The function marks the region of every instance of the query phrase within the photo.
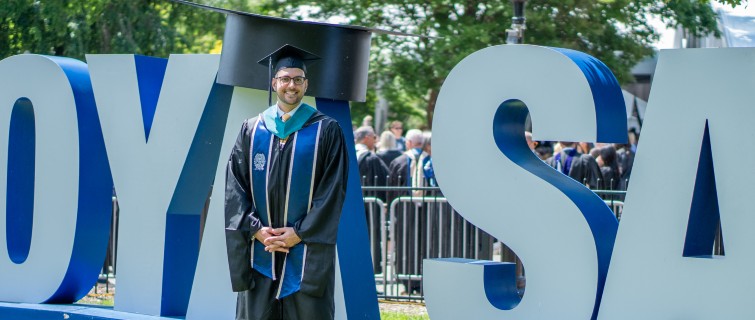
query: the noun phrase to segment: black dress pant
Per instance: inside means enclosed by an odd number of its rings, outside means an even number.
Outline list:
[[[236,316],[237,320],[316,320],[332,320],[334,316],[334,289],[332,285],[328,286],[321,297],[317,297],[300,292],[289,295],[280,300],[276,299],[280,278],[274,281],[253,269],[252,274],[255,285],[251,290],[239,292],[237,299]]]

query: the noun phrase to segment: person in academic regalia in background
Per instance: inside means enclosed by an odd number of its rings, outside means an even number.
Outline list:
[[[424,136],[421,130],[415,129],[407,131],[406,142],[407,150],[400,156],[394,159],[389,165],[390,177],[390,184],[394,186],[398,186],[421,187],[426,186],[426,181],[423,168],[425,164],[429,159],[429,155],[423,150],[424,146]],[[414,192],[415,195],[421,195],[423,192]]]
[[[227,250],[233,290],[238,292],[236,319],[334,319],[334,285],[337,230],[344,200],[348,168],[347,152],[343,134],[337,122],[301,101],[309,84],[306,75],[306,65],[319,57],[291,45],[285,45],[259,62],[272,68],[271,89],[276,93],[277,101],[260,115],[244,122],[227,165],[225,209]]]
[[[383,186],[387,185],[388,167],[383,161],[373,150],[375,149],[377,137],[372,127],[367,126],[363,126],[354,131],[357,162],[359,167],[360,177],[363,186]],[[385,196],[378,196],[385,201]]]
[[[376,153],[387,166],[396,158],[402,154],[403,152],[397,149],[396,142],[396,138],[392,132],[385,130],[381,135],[377,147],[377,151]]]
[[[600,169],[595,159],[589,154],[580,153],[577,148],[577,143],[573,142],[559,142],[564,148],[545,161],[549,165],[559,171],[591,189],[595,189],[599,188],[599,184],[603,179]]]
[[[613,145],[607,145],[599,148],[599,155],[596,159],[601,171],[603,179],[600,188],[604,190],[619,190],[619,188],[621,181],[620,171],[617,159],[617,152]]]
[[[396,149],[403,152],[411,148],[406,145],[406,139],[402,135],[404,130],[402,122],[397,120],[391,122],[389,127],[390,131],[394,134],[396,141]]]
[[[373,151],[375,147],[377,138],[373,128],[369,126],[362,126],[355,130],[354,135],[357,161],[359,169],[360,177],[362,186],[387,186],[388,168],[381,158],[376,155]],[[381,232],[382,227],[380,216],[380,210],[376,210],[375,203],[365,203],[365,211],[371,245],[371,251],[374,273],[378,274],[382,273],[382,255]],[[384,202],[386,199],[386,191],[363,191],[364,197],[376,197]]]
[[[617,160],[619,168],[620,175],[620,179],[619,190],[627,190],[629,180],[632,172],[633,162],[635,154],[633,150],[634,146],[633,144],[616,144],[615,147],[617,150]],[[634,134],[630,131],[629,138],[630,136],[630,143],[634,138]]]
[[[395,234],[394,245],[396,249],[395,269],[398,276],[410,279],[403,281],[408,294],[421,291],[421,282],[416,276],[422,274],[422,260],[426,255],[427,217],[421,203],[422,198],[426,193],[421,190],[414,190],[410,192],[392,192],[389,196],[389,205],[396,197],[412,195],[417,201],[399,203],[396,209],[395,221],[390,222],[395,225],[395,230],[405,230],[402,234]],[[407,131],[406,140],[407,151],[392,161],[389,167],[390,175],[390,185],[402,187],[426,187],[426,180],[424,174],[424,166],[429,159],[429,155],[423,150],[424,144],[424,137],[422,131],[415,129]]]

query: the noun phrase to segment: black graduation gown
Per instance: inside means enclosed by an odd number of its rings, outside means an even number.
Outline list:
[[[388,168],[382,160],[372,151],[365,151],[357,158],[362,186],[387,186]],[[375,204],[371,204],[365,203],[366,220],[368,224],[368,229],[371,245],[371,250],[374,273],[377,274],[382,273],[382,257],[381,234],[382,227],[380,219],[380,212],[381,208]],[[363,193],[365,197],[376,197],[383,201],[386,200],[386,191],[367,191]],[[369,216],[372,211],[372,217]]]
[[[605,166],[600,168],[603,179],[600,188],[604,190],[618,190],[621,180],[618,170],[618,166]]]
[[[358,165],[360,174],[360,178],[362,186],[386,186],[388,182],[387,179],[389,172],[388,168],[381,158],[371,151],[367,151],[358,156]],[[364,195],[377,197],[384,201],[386,200],[385,192],[377,192],[373,191]]]
[[[617,151],[617,161],[619,166],[620,174],[620,179],[619,190],[626,190],[628,185],[628,181],[630,178],[633,165],[634,153],[628,147],[624,147]]]
[[[299,292],[292,295],[292,299],[301,299],[299,293],[304,293],[309,297],[326,300],[298,306],[299,317],[291,314],[290,318],[321,319],[333,314],[333,295],[337,230],[345,196],[348,168],[348,159],[345,141],[340,127],[337,122],[318,111],[309,118],[304,127],[323,120],[317,157],[311,208],[304,217],[294,223],[294,230],[307,246],[306,262]],[[255,289],[255,282],[264,281],[263,289],[276,288],[268,283],[272,281],[253,270],[250,263],[252,236],[264,226],[254,210],[250,182],[250,141],[256,118],[244,121],[227,165],[225,204],[226,240],[232,290],[240,293],[237,303],[237,319],[256,319],[258,314],[270,308],[269,304],[276,293]],[[274,136],[272,152],[269,159],[270,170],[268,188],[269,198],[268,206],[274,227],[282,227],[288,177],[292,153],[291,138],[281,147],[279,138]],[[276,272],[279,280],[284,255],[276,252]]]
[[[586,184],[589,189],[598,189],[600,186],[600,181],[604,180],[599,167],[594,157],[588,154],[583,154],[577,159],[579,160],[572,163],[572,167],[570,171],[569,176],[581,183]]]
[[[407,293],[421,290],[421,280],[409,280],[410,276],[422,274],[422,260],[425,256],[426,215],[422,213],[421,207],[411,203],[398,203],[395,209],[395,216],[390,216],[392,226],[395,231],[392,235],[395,249],[394,268],[395,272],[406,288]],[[410,159],[408,154],[404,153],[391,162],[389,168],[390,175],[389,184],[393,186],[404,187],[408,186],[410,167]],[[388,193],[388,209],[391,210],[391,201],[400,196],[411,196],[413,192],[403,191],[396,191]]]
[[[377,152],[376,151],[377,156],[381,158],[386,165],[390,165],[393,160],[398,157],[402,155],[403,151],[402,153],[400,150],[393,149],[389,149],[391,150],[381,150]]]
[[[402,154],[389,163],[389,176],[388,185],[395,186],[404,187],[408,186],[408,181],[409,177],[406,176],[410,173],[409,157],[406,153],[402,153]],[[396,191],[388,193],[388,206],[392,200],[399,196],[406,195],[410,195],[410,192],[397,192]]]
[[[572,161],[568,176],[591,189],[599,189],[599,182],[603,180],[602,174],[595,158],[588,154],[576,153]],[[545,162],[552,167],[557,168],[556,158],[555,155],[546,160]],[[563,166],[566,159],[566,154],[562,151],[561,161]]]

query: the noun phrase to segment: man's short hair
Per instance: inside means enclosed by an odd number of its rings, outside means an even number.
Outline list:
[[[422,148],[424,145],[424,139],[422,131],[418,129],[412,129],[406,132],[406,140],[411,141],[415,148]]]
[[[391,150],[396,148],[396,139],[393,133],[388,130],[385,130],[380,136],[380,138],[378,144],[378,149],[381,150]]]
[[[357,128],[354,133],[355,141],[358,143],[362,141],[367,137],[371,135],[375,135],[374,129],[370,126],[363,126],[358,128]]]
[[[426,146],[431,145],[431,143],[432,133],[429,131],[425,131],[427,132],[423,132],[423,138],[425,147]]]

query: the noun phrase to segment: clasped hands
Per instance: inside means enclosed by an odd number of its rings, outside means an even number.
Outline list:
[[[253,236],[265,246],[265,251],[270,252],[283,252],[288,253],[290,248],[301,242],[301,240],[291,227],[276,228],[263,227]]]

